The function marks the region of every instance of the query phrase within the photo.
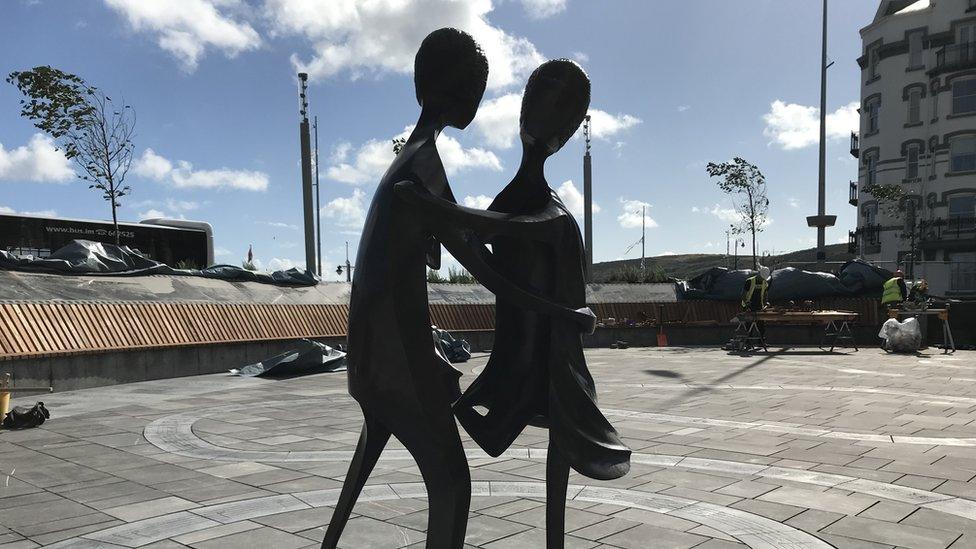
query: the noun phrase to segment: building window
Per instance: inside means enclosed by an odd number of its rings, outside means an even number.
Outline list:
[[[875,45],[868,48],[868,76],[869,80],[874,79],[878,77],[878,67],[880,60],[879,49],[879,45]]]
[[[906,174],[906,179],[914,179],[918,177],[919,146],[914,144],[908,146],[907,151]]]
[[[963,114],[976,112],[976,79],[966,79],[968,80],[957,81],[953,82],[952,87],[953,105],[952,114]]]
[[[923,67],[923,33],[919,31],[911,33],[908,38],[909,46],[909,68],[918,68]]]
[[[931,93],[932,103],[932,120],[934,121],[938,119],[939,113],[939,93]]]
[[[870,204],[865,206],[864,213],[865,225],[873,225],[877,224],[878,204]]]
[[[879,131],[879,122],[880,100],[876,98],[867,102],[865,109],[867,118],[866,125],[866,134],[870,135]]]
[[[908,124],[918,124],[921,120],[921,115],[920,111],[921,107],[921,90],[917,88],[910,89],[908,100]]]
[[[971,136],[957,137],[952,139],[950,145],[950,170],[953,172],[961,172],[976,171],[976,136]]]
[[[950,196],[948,203],[949,231],[968,230],[973,229],[976,216],[976,195],[970,194]]]
[[[957,291],[971,291],[976,290],[976,253],[953,253],[950,264],[950,282],[949,289]]]
[[[874,185],[877,181],[877,162],[876,157],[877,153],[872,153],[865,156],[866,174],[865,185]]]

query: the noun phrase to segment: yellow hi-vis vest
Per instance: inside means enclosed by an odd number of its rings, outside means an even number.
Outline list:
[[[886,305],[889,303],[897,303],[903,301],[903,297],[899,286],[897,277],[893,277],[885,282],[883,286],[882,305]]]
[[[745,309],[749,307],[758,284],[760,292],[760,303],[762,307],[766,302],[766,295],[768,287],[768,282],[757,275],[749,278],[747,281],[749,285],[742,298],[741,303],[742,308]]]

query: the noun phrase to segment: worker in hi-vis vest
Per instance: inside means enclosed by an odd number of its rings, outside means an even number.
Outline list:
[[[770,284],[771,272],[769,268],[765,266],[760,266],[757,275],[750,276],[746,281],[743,290],[741,301],[742,310],[756,312],[761,311],[769,305],[767,298]]]
[[[904,280],[904,274],[902,270],[898,269],[891,278],[884,283],[881,301],[882,306],[890,309],[899,307],[905,300],[908,294],[907,286]]]

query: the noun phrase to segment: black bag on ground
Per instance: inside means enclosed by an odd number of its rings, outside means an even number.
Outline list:
[[[4,419],[1,426],[6,429],[20,429],[37,427],[51,417],[43,402],[38,402],[32,407],[16,407],[11,410]]]

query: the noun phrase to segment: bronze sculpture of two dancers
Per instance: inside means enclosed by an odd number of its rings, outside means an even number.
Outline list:
[[[570,468],[594,479],[614,479],[628,473],[630,452],[597,407],[595,389],[582,352],[582,333],[592,331],[595,318],[585,306],[583,251],[577,223],[545,181],[543,163],[575,133],[589,106],[589,80],[580,68],[568,59],[546,62],[533,73],[526,87],[520,121],[523,155],[519,171],[486,212],[456,205],[434,142],[443,127],[465,128],[473,119],[485,89],[489,66],[479,46],[469,35],[455,29],[439,29],[424,39],[415,59],[415,86],[422,111],[414,130],[376,189],[361,237],[350,303],[348,373],[349,392],[360,404],[364,417],[362,433],[321,547],[335,548],[358,496],[391,434],[405,446],[417,463],[428,492],[427,549],[460,549],[463,545],[470,501],[470,474],[454,416],[485,452],[496,456],[507,449],[527,424],[549,427],[550,439],[547,466],[547,547],[562,547],[566,488]],[[462,395],[457,372],[430,341],[425,265],[438,266],[441,243],[486,287],[496,294],[496,346],[484,371]],[[483,416],[475,407],[488,408]]]

